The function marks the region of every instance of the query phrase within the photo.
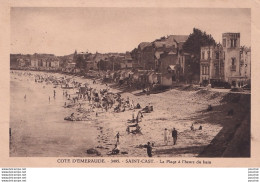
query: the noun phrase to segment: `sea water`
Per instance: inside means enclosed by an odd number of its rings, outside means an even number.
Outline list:
[[[73,111],[73,109],[63,107],[65,102],[68,102],[63,94],[63,90],[59,86],[55,89],[53,84],[40,83],[36,83],[33,78],[23,76],[11,75],[10,92],[10,126],[12,133],[10,144],[10,156],[19,157],[47,157],[70,156],[86,156],[85,150],[95,146],[96,129],[91,122],[75,122],[65,121],[64,117],[69,116]],[[56,95],[54,99],[54,89],[56,91]]]

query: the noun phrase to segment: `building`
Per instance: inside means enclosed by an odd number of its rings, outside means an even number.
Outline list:
[[[240,33],[223,33],[222,36],[223,53],[224,61],[224,79],[225,81],[230,83],[233,86],[238,86],[238,83],[240,79],[242,79],[241,75],[240,74]]]
[[[241,87],[250,80],[251,76],[251,52],[250,48],[240,47],[240,33],[222,33],[222,45],[219,44],[215,46],[207,46],[201,47],[200,72],[200,83],[205,84],[211,83],[211,81],[218,80],[223,82],[227,82],[235,87]]]
[[[30,65],[32,68],[38,68],[38,62],[39,62],[37,58],[33,58],[29,61],[31,62]]]
[[[251,48],[243,47],[241,47],[240,50],[240,76],[245,79],[240,82],[238,82],[238,86],[241,86],[250,81],[251,77]]]
[[[60,67],[59,60],[57,57],[52,57],[50,58],[49,59],[50,63],[50,67],[53,68],[58,69]]]
[[[162,37],[152,42],[143,42],[139,44],[137,48],[134,49],[131,53],[131,55],[133,59],[133,65],[137,66],[144,70],[156,70],[157,72],[158,66],[158,61],[161,54],[166,53],[173,52],[177,54],[175,55],[178,55],[180,50],[182,50],[182,46],[187,39],[188,39],[188,35],[170,35],[166,37]],[[178,60],[177,56],[175,60]]]
[[[126,52],[125,56],[124,57],[121,61],[120,64],[120,68],[123,69],[133,68],[133,61],[131,56],[129,52]]]
[[[171,65],[176,65],[178,60],[177,57],[177,53],[172,51],[168,52],[165,52],[161,54],[160,55],[160,59],[159,57],[157,65],[158,67],[158,72],[162,73],[163,74],[168,73],[168,67]]]
[[[206,84],[210,83],[210,80],[215,79],[219,80],[223,80],[224,78],[224,66],[223,47],[219,44],[215,46],[207,46],[201,47],[201,51],[200,68],[200,83]]]
[[[19,68],[20,67],[25,67],[26,65],[26,60],[21,58],[18,58],[17,60]]]
[[[153,70],[154,68],[154,56],[155,50],[152,43],[142,43],[139,45],[141,52],[139,54],[139,58],[138,62],[142,67],[145,70]]]

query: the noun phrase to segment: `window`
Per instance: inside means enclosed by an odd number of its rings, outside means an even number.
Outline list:
[[[223,51],[223,58],[225,61],[225,51]]]
[[[202,59],[205,59],[205,52],[203,50],[202,55]]]
[[[217,77],[218,71],[218,66],[215,65],[215,74]]]
[[[210,57],[210,51],[208,51],[208,60]]]
[[[202,73],[200,74],[204,75],[208,75],[209,73],[209,66],[207,66],[203,65],[202,68],[202,72],[201,70]]]
[[[237,47],[237,39],[230,39],[231,41],[231,47]]]
[[[231,71],[236,71],[236,61],[235,57],[232,57],[231,60]]]
[[[223,47],[226,47],[226,39],[223,39]]]
[[[232,59],[232,66],[236,65],[235,64],[235,58],[234,57],[230,59]]]
[[[219,59],[219,52],[216,52],[216,59]]]

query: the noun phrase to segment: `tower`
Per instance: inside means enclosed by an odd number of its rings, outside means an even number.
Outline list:
[[[223,33],[222,36],[223,53],[224,63],[224,79],[225,81],[230,83],[235,86],[238,78],[240,75],[240,67],[239,69],[240,61],[240,33]]]

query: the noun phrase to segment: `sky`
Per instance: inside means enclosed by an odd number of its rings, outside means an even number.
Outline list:
[[[95,53],[96,51],[101,53],[130,51],[137,47],[140,42],[150,42],[161,37],[169,35],[188,35],[192,33],[194,27],[212,35],[217,42],[221,42],[222,33],[229,32],[233,32],[240,33],[241,41],[240,45],[251,46],[251,13],[250,9],[232,8],[84,8],[28,8],[12,7],[11,12],[11,53],[33,54],[34,53],[51,53],[58,56],[72,54],[76,49],[78,52],[85,51]]]

